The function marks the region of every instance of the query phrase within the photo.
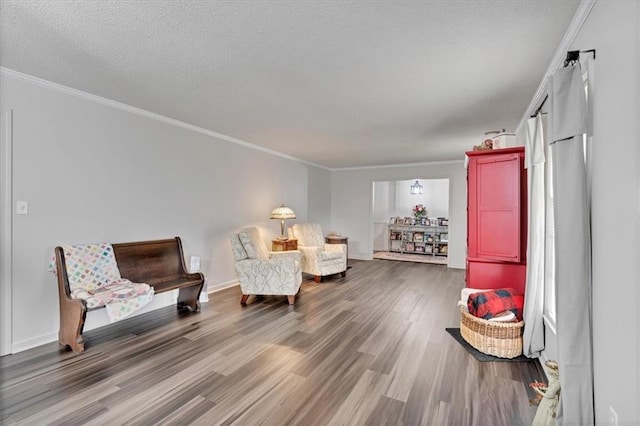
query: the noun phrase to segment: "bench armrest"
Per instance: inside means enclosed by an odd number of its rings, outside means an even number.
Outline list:
[[[183,276],[183,278],[187,278],[191,280],[200,280],[204,281],[204,277],[203,273],[199,272],[193,273],[189,273],[185,272]]]

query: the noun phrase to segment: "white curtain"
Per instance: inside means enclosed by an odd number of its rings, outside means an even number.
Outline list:
[[[558,341],[558,358],[561,387],[560,402],[557,420],[564,425],[592,425],[594,421],[592,357],[591,268],[591,246],[589,210],[583,140],[589,126],[588,113],[582,69],[579,63],[555,71],[551,81],[551,130],[553,163],[552,168],[553,178],[556,255],[556,298],[557,312],[556,325]]]
[[[544,296],[545,226],[545,163],[543,121],[542,113],[527,121],[527,134],[525,150],[525,165],[528,177],[528,217],[527,270],[524,312],[523,353],[529,357],[538,357],[544,348],[544,331],[543,318]]]

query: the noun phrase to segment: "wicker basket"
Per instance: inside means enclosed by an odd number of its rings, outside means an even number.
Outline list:
[[[472,346],[481,352],[501,358],[514,358],[522,354],[522,338],[524,321],[505,323],[495,322],[476,317],[467,312],[464,308],[461,308],[461,320],[460,329],[462,337]]]

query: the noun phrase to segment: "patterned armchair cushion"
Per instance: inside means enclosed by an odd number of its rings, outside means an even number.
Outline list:
[[[247,259],[248,255],[240,239],[239,234],[231,234],[229,236],[231,244],[233,255],[236,262],[242,260]]]
[[[293,224],[288,230],[289,238],[298,238],[298,246],[315,247],[324,247],[325,243],[323,233],[320,225],[315,223],[304,223],[300,224]]]
[[[284,258],[274,258],[266,261],[257,259],[248,259],[238,262],[236,267],[243,295],[244,294],[279,295],[295,295],[298,291],[302,280],[301,275],[300,262],[290,258],[282,257]]]
[[[330,247],[326,247],[325,246],[325,250],[321,251],[320,254],[320,259],[321,261],[325,261],[337,259],[341,259],[345,254],[342,250],[332,250],[327,248],[331,247],[332,249],[331,245],[326,245]],[[340,249],[339,245],[338,247],[334,247],[337,249]]]
[[[287,251],[268,251],[269,259],[280,258],[289,258],[299,263],[301,262],[301,252],[298,250],[291,250]]]
[[[249,259],[256,259],[267,260],[269,257],[267,249],[261,237],[257,228],[253,227],[249,228],[245,228],[239,231],[238,235],[240,240]]]

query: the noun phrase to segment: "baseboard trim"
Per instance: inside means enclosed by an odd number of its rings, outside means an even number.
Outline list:
[[[15,342],[11,346],[11,354],[13,354],[31,349],[39,346],[57,341],[58,337],[57,332],[40,334],[31,338]],[[209,294],[239,285],[238,279],[220,283],[213,286],[208,287],[206,292],[201,293],[201,302],[205,301],[202,296],[206,294],[208,300]],[[90,331],[110,324],[108,321],[100,321],[100,318],[89,318],[85,325],[85,332]],[[132,317],[139,315],[158,309],[160,309],[175,303],[175,296],[171,294],[171,301],[160,301],[159,305],[145,311],[144,309],[132,315]],[[87,314],[97,313],[92,311]]]
[[[207,289],[207,293],[209,294],[213,293],[239,285],[239,281],[237,279],[233,280],[232,280],[216,284],[216,285],[208,287]]]
[[[350,259],[359,260],[363,260],[368,261],[373,260],[373,255],[368,256],[361,254],[350,255],[349,257]],[[460,264],[450,263],[446,265],[449,269],[466,269],[466,265],[464,264]]]
[[[541,365],[548,383],[550,382],[551,378],[549,375],[548,369],[545,365],[548,360],[548,358],[546,354],[542,351],[538,359]]]
[[[359,254],[350,254],[349,257],[349,259],[360,260],[373,260],[373,255]]]
[[[12,343],[11,353],[13,354],[37,347],[39,346],[57,341],[58,337],[56,332],[51,333],[47,333],[36,336],[31,338],[16,342]]]

